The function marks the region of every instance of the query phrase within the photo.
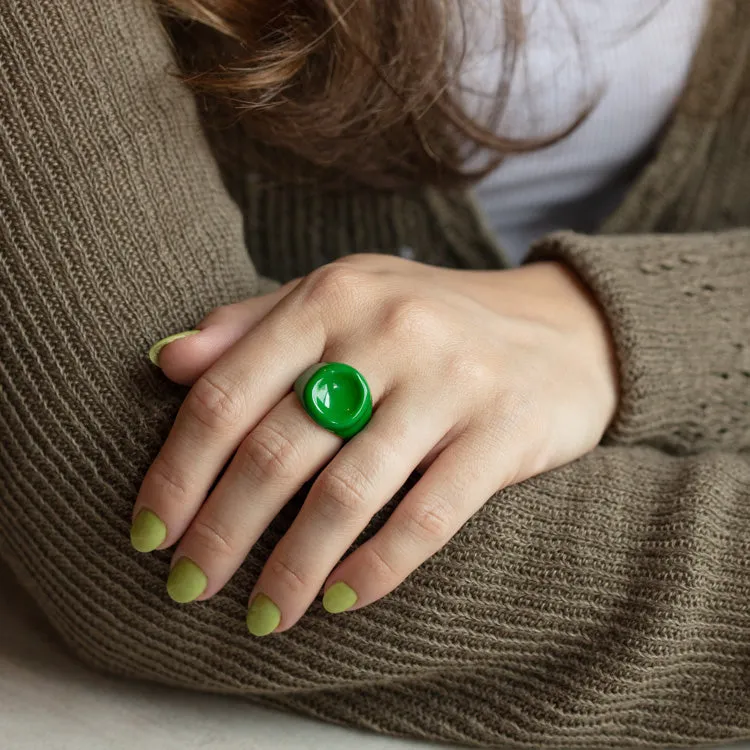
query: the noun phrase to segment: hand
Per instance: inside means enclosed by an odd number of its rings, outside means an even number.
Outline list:
[[[217,309],[198,325],[201,332],[170,344],[160,354],[160,364],[169,378],[192,386],[163,447],[145,476],[134,510],[138,525],[158,532],[142,550],[176,544],[169,590],[178,601],[205,600],[220,590],[233,575],[272,519],[305,482],[321,470],[294,522],[272,552],[251,594],[250,630],[257,635],[292,627],[324,586],[328,609],[360,609],[388,593],[443,546],[498,489],[574,460],[597,445],[614,414],[617,402],[617,381],[608,329],[595,303],[573,275],[557,263],[542,263],[507,271],[461,271],[430,266],[388,255],[356,254],[326,265],[268,295]],[[375,412],[364,430],[347,442],[318,426],[304,411],[291,389],[299,373],[318,361],[341,361],[356,367],[370,383]],[[423,474],[381,529],[344,560],[339,560],[375,513],[392,498],[415,469]],[[209,490],[227,462],[228,467],[210,495]]]

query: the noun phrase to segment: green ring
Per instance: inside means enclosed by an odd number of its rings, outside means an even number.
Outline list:
[[[294,389],[304,409],[317,424],[344,439],[349,439],[362,430],[369,421],[372,414],[372,398],[368,383],[359,371],[349,365],[342,363],[317,363],[303,372],[295,381]]]

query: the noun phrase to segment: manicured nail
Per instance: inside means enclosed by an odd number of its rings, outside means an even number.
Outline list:
[[[207,577],[200,567],[187,557],[182,557],[174,566],[170,572],[167,582],[167,591],[169,595],[175,602],[182,603],[192,602],[205,591],[207,584]]]
[[[322,602],[324,608],[330,613],[341,613],[351,608],[357,601],[358,597],[355,591],[343,581],[339,581],[331,586],[324,594]]]
[[[182,331],[166,337],[156,342],[150,349],[148,355],[151,362],[159,368],[159,354],[163,348],[172,342],[200,332],[200,330],[192,330]]]
[[[151,552],[160,546],[165,540],[167,533],[167,529],[165,525],[158,516],[149,510],[143,509],[138,514],[133,522],[130,535],[132,545],[138,552]]]
[[[281,613],[278,607],[269,597],[264,594],[258,594],[253,600],[248,611],[246,622],[249,631],[252,635],[259,636],[264,636],[270,634],[278,627],[281,617]]]

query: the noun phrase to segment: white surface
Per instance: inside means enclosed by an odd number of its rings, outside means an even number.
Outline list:
[[[1,750],[168,750],[353,750],[456,750],[459,746],[400,740],[347,729],[293,715],[261,708],[239,699],[205,695],[113,679],[91,672],[73,660],[63,649],[40,614],[15,583],[6,568],[0,565],[0,746]],[[750,743],[732,745],[735,750],[750,750]]]
[[[455,746],[402,740],[346,729],[298,716],[265,709],[239,699],[206,695],[114,679],[87,670],[67,654],[33,604],[12,580],[10,573],[0,564],[0,750],[226,750],[362,750],[455,750]]]
[[[480,183],[476,191],[489,222],[509,256],[517,263],[525,254],[530,242],[556,229],[594,230],[619,203],[636,169],[666,122],[684,88],[706,17],[708,0],[523,0],[527,37],[519,53],[507,108],[498,130],[505,136],[538,138],[552,135],[570,126],[600,90],[604,92],[592,114],[573,135],[546,149],[508,159]],[[503,67],[501,0],[474,0],[464,6],[477,14],[470,19],[469,59],[461,79],[474,93],[465,96],[473,114],[484,119],[490,114]]]

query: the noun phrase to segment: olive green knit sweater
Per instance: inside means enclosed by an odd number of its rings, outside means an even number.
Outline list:
[[[266,183],[246,171],[222,171],[201,130],[194,98],[174,76],[173,50],[148,0],[2,0],[0,18],[0,552],[72,649],[92,666],[125,676],[226,693],[338,722],[398,735],[436,738],[473,745],[551,748],[684,746],[750,737],[750,230],[750,124],[750,2],[718,0],[687,91],[654,157],[619,210],[595,237],[562,233],[538,243],[535,256],[561,258],[579,272],[600,300],[614,331],[622,378],[622,407],[604,444],[576,463],[500,492],[440,551],[386,599],[347,615],[328,616],[318,604],[290,631],[263,639],[249,637],[243,619],[251,584],[305,493],[272,524],[230,586],[206,603],[178,606],[164,591],[170,552],[141,556],[128,543],[130,512],[142,477],[165,437],[185,392],[150,365],[145,353],[157,338],[191,326],[213,307],[273,288],[267,277],[283,281],[348,252],[413,248],[418,260],[461,267],[494,268],[502,263],[469,196],[426,190],[392,193],[352,188],[335,193]]]

